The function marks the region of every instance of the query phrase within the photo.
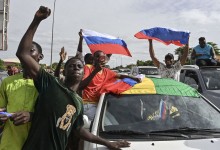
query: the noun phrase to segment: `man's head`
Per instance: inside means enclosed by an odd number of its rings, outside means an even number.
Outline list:
[[[99,65],[104,67],[106,63],[106,54],[102,51],[99,50],[97,51],[93,54],[94,65],[100,64]]]
[[[76,57],[73,57],[68,60],[67,61],[64,66],[64,72],[63,70],[64,76],[65,76],[67,80],[74,80],[78,82],[82,80],[84,73],[84,68],[83,61],[80,59]]]
[[[84,57],[84,60],[85,64],[93,64],[93,57],[91,53],[87,53]]]
[[[199,40],[199,44],[201,48],[204,48],[206,44],[206,40],[205,37],[200,37]]]
[[[8,67],[7,65],[7,72],[9,76],[14,75],[13,68],[13,67],[9,65]]]
[[[32,47],[30,51],[30,54],[32,58],[36,60],[36,62],[38,62],[43,59],[44,55],[42,54],[42,50],[41,46],[37,43],[33,41],[32,43]]]
[[[172,66],[174,62],[174,58],[173,54],[169,53],[165,55],[165,63],[167,67],[171,67],[171,64]]]

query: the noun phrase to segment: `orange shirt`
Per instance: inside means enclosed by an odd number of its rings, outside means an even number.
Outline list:
[[[107,68],[103,68],[100,72],[97,73],[87,87],[83,90],[82,97],[84,101],[93,102],[98,102],[101,94],[100,91],[102,89],[103,85],[109,82],[115,82],[117,75],[114,71],[111,71],[111,70]],[[83,80],[89,76],[95,68],[93,65],[85,65],[84,68],[84,75]]]

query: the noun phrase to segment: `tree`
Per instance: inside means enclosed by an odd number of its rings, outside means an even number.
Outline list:
[[[0,59],[0,70],[5,70],[4,61]]]
[[[216,43],[212,42],[208,42],[206,43],[212,46],[214,50],[216,55],[220,55],[220,50],[217,45]]]
[[[154,66],[153,62],[154,61],[150,60],[145,61],[139,60],[138,59],[136,65],[139,66]]]
[[[177,47],[179,48],[175,49],[175,54],[178,55],[178,61],[180,58],[183,54],[183,52],[185,48],[185,46],[181,46],[183,47]],[[190,56],[192,52],[193,48],[189,48],[189,52],[188,57],[185,64],[187,64],[185,65],[191,64],[191,60]]]

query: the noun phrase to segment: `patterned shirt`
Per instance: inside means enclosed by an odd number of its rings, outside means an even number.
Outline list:
[[[176,75],[176,73],[180,70],[182,66],[180,62],[181,61],[177,61],[171,68],[167,68],[166,65],[160,62],[159,68],[158,68],[159,70],[160,75],[161,73],[161,78],[170,78],[175,79]]]
[[[34,86],[33,80],[29,79],[25,79],[23,78],[23,74],[17,74],[4,79],[3,81],[0,88],[0,108],[6,108],[9,113],[21,111],[25,111],[32,112],[34,111],[34,107],[38,94],[37,90]],[[21,150],[22,147],[28,135],[29,130],[31,125],[30,123],[22,124],[24,125],[15,126],[12,121],[8,120],[5,124],[2,136],[2,138],[0,141],[0,150]]]

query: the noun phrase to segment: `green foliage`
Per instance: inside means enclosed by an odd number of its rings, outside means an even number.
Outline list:
[[[0,59],[0,70],[5,70],[6,69],[4,65],[4,61]]]
[[[52,69],[55,70],[58,64],[57,62],[56,62],[52,64]],[[64,69],[64,63],[61,64],[61,69]]]
[[[216,55],[220,55],[220,50],[217,45],[216,43],[212,42],[208,42],[206,43],[212,46],[214,50]]]
[[[145,61],[139,60],[138,59],[136,65],[139,66],[154,66],[153,62],[154,61],[150,60]]]
[[[40,66],[44,69],[46,69],[47,65],[45,64],[40,64]]]
[[[183,52],[185,48],[185,46],[181,46],[183,47],[177,47],[179,48],[175,49],[175,54],[178,55],[178,61],[180,58],[183,54]],[[185,63],[185,65],[187,65],[191,64],[191,60],[188,58],[190,57],[188,57]],[[191,55],[193,48],[189,48],[189,55]]]

